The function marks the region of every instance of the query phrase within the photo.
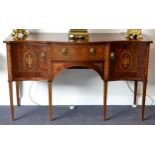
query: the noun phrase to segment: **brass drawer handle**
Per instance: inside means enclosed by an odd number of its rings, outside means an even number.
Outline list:
[[[96,54],[96,52],[94,48],[90,48],[89,51],[89,55],[91,56],[95,56]]]
[[[43,52],[41,52],[41,57],[42,59],[46,57],[45,53]]]
[[[62,54],[63,56],[67,56],[68,55],[68,51],[67,48],[63,48],[62,50]]]

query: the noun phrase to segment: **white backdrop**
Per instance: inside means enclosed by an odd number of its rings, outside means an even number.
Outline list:
[[[97,73],[91,70],[65,70],[59,74],[53,83],[53,104],[56,105],[99,105],[103,104],[103,82]],[[9,105],[9,97],[7,79],[6,53],[5,44],[1,43],[10,33],[12,29],[6,29],[1,32],[0,39],[0,63],[1,61],[0,70],[0,105]],[[115,105],[131,105],[133,102],[133,95],[127,86],[126,82],[109,82],[108,104]],[[41,105],[47,105],[48,103],[47,82],[34,82],[31,95],[35,102]],[[155,54],[155,45],[151,45],[151,47],[149,73],[148,94],[155,100],[155,79],[154,72],[155,60],[154,62]],[[22,82],[22,95],[21,93],[22,99],[22,104],[27,105],[35,104],[30,100],[29,95],[30,87],[32,82]],[[123,29],[89,29],[89,32],[96,32],[101,33],[108,32],[119,33],[127,30]],[[155,41],[155,30],[151,29],[143,29],[142,31]],[[68,29],[61,30],[43,29],[38,30],[38,32],[68,32]],[[148,97],[145,104],[155,104]],[[138,103],[141,104],[141,97],[138,98]],[[130,84],[133,88],[133,84],[131,81]],[[138,90],[141,92],[141,89]]]

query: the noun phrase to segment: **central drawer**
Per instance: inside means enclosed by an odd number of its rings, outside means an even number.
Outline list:
[[[65,45],[54,44],[52,45],[51,56],[52,60],[66,60],[83,61],[95,61],[104,60],[105,46],[106,45]]]

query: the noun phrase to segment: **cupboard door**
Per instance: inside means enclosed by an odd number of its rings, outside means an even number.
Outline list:
[[[110,49],[110,76],[110,80],[143,80],[144,78],[145,61],[146,51],[146,44],[144,43],[138,43],[133,42],[135,43],[124,43],[126,44],[120,43],[112,43]]]
[[[48,44],[44,44],[26,43],[21,43],[19,44],[12,44],[11,47],[11,60],[13,68],[12,69],[13,75],[13,79],[31,79],[29,80],[38,79],[47,79],[48,77],[48,65],[49,51],[49,46]]]

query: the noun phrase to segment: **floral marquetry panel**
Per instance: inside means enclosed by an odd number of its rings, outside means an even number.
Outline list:
[[[121,53],[123,54],[120,55],[120,63],[119,61],[120,65],[120,69],[123,71],[129,71],[131,69],[133,62],[133,60],[132,55],[130,51],[128,52],[129,51],[125,51]],[[138,64],[135,64],[135,69],[137,65]]]
[[[35,52],[37,50],[27,50],[23,52],[22,51],[23,55],[22,54],[23,61],[19,61],[19,63],[23,63],[22,66],[24,66],[20,68],[21,71],[30,72],[34,72],[38,70],[37,67],[37,56],[38,52],[39,51]]]
[[[111,43],[110,53],[112,56],[110,59],[110,79],[113,80],[129,80],[133,78],[133,77],[138,80],[142,80],[144,76],[145,59],[146,51],[146,44],[140,43],[132,43],[121,44],[113,43],[112,45]]]
[[[46,44],[34,44],[30,43],[32,44],[13,44],[12,47],[11,52],[13,67],[14,65],[12,72],[13,70],[13,77],[16,78],[21,78],[21,79],[25,77],[36,78],[42,77],[43,78],[47,78],[48,76],[48,68],[49,60],[48,62],[49,54],[49,46]]]

